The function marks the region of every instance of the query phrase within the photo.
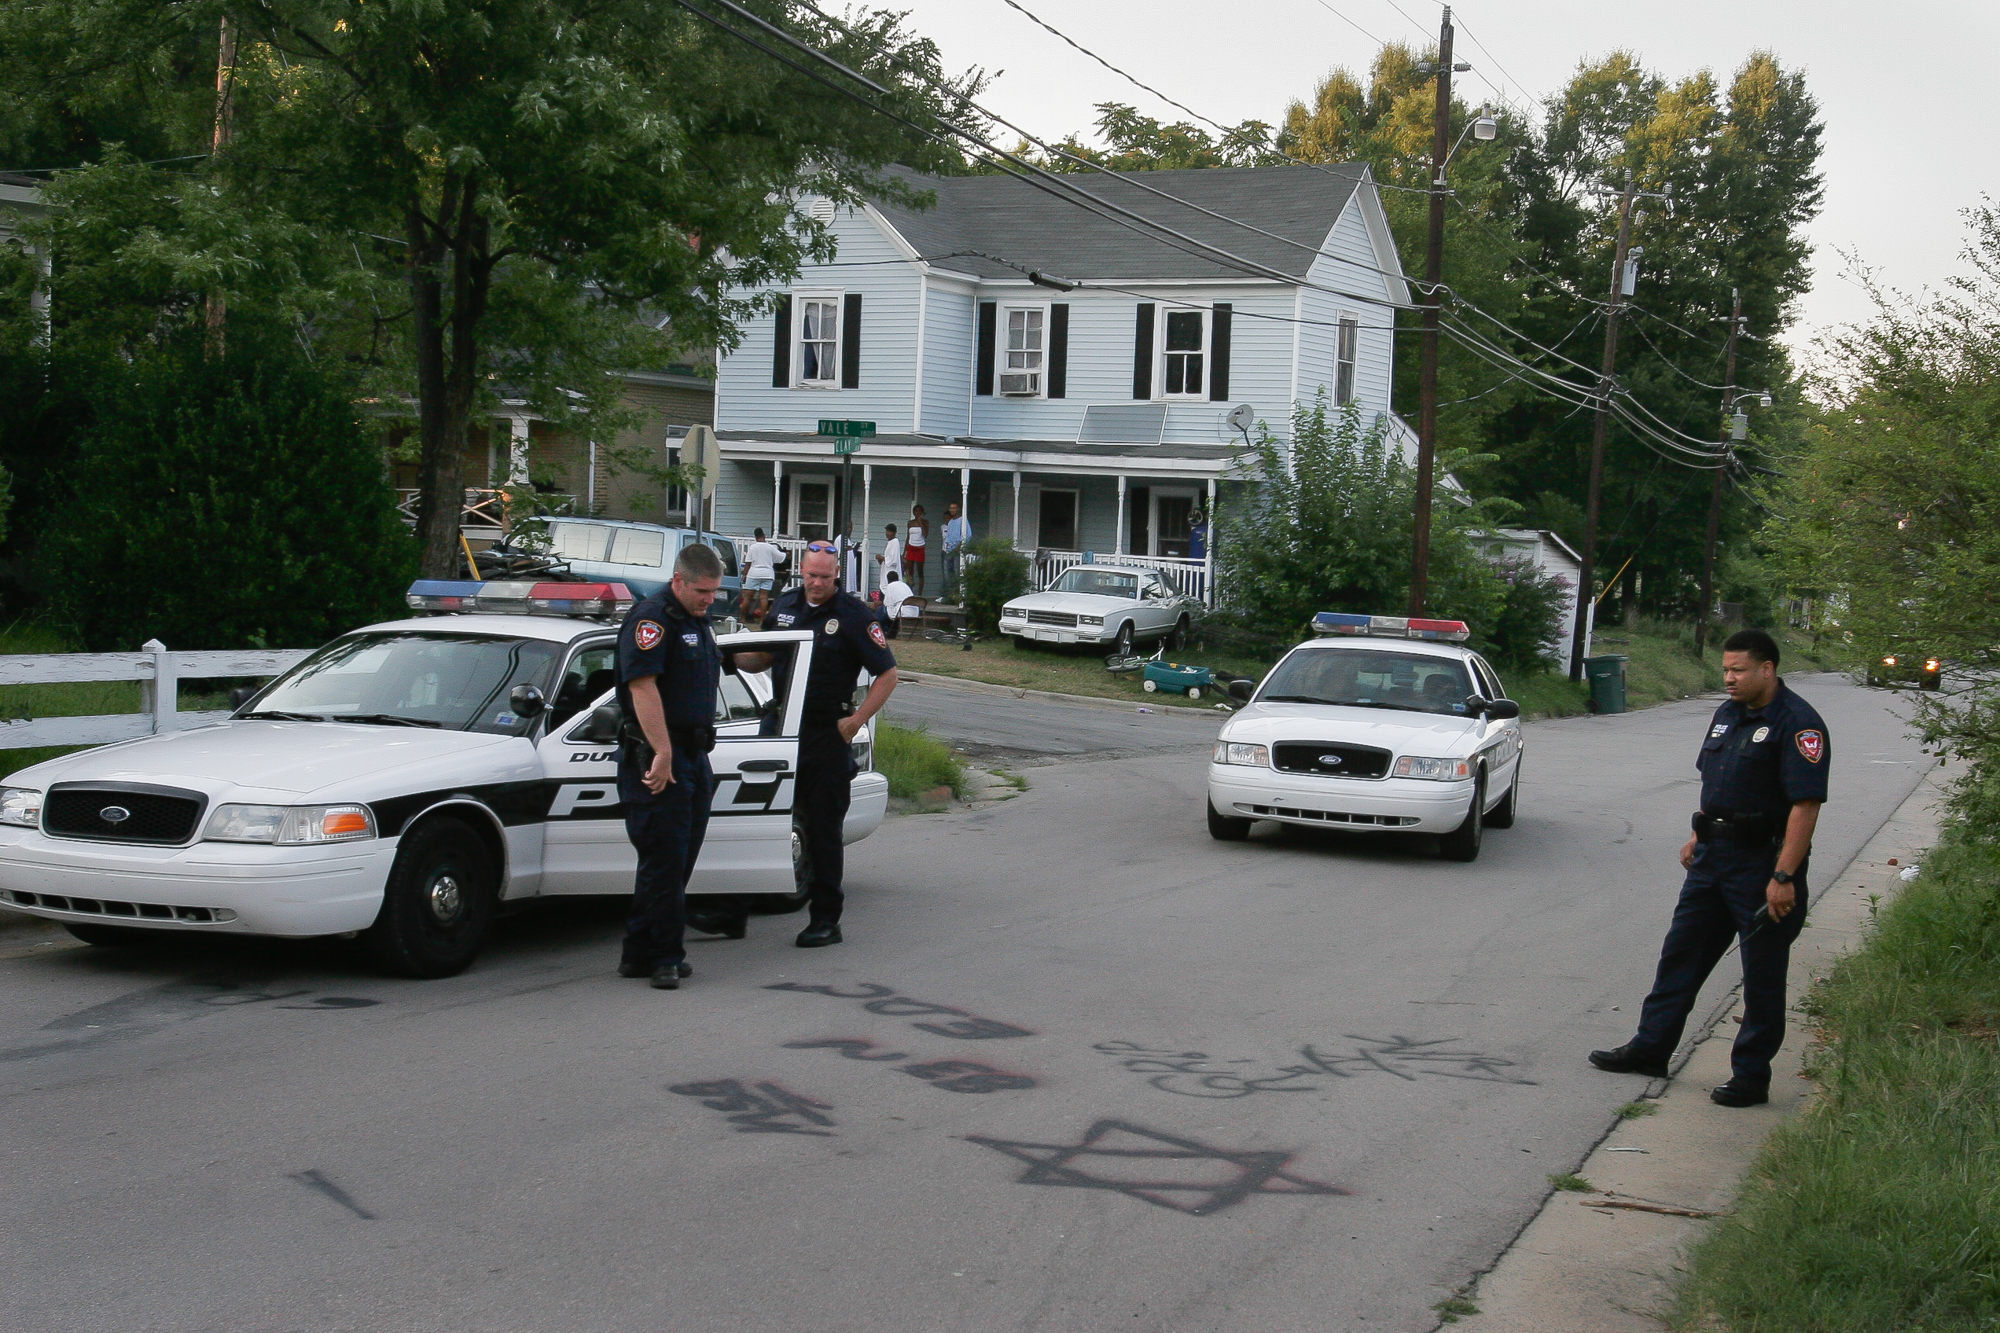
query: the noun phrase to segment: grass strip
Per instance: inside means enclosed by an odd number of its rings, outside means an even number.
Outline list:
[[[932,736],[923,727],[909,728],[878,718],[873,753],[874,767],[889,779],[891,796],[914,798],[941,787],[949,787],[954,795],[962,795],[965,781],[964,765],[945,743]]]
[[[1755,1166],[1737,1208],[1695,1247],[1676,1313],[1677,1328],[1755,1333],[1963,1333],[2000,1328],[2000,1032],[2000,844],[1975,842],[1961,827],[1924,864],[1922,875],[1880,914],[1863,947],[1840,964],[1806,1001],[1822,1035],[1810,1069],[1824,1093],[1809,1112],[1771,1137]]]

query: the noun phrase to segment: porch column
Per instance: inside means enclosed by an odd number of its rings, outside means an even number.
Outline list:
[[[781,515],[784,478],[784,465],[782,460],[774,460],[774,489],[772,519],[770,535],[775,538],[779,532]]]
[[[1022,481],[1021,473],[1017,463],[1012,475],[1013,497],[1012,519],[1013,523],[1012,544],[1016,550],[1020,550],[1020,504]]]
[[[1126,554],[1126,527],[1127,475],[1120,473],[1117,478],[1117,515],[1114,536],[1114,554],[1121,555]]]
[[[597,446],[594,439],[588,442],[586,512],[594,515],[595,509],[596,476],[597,464]]]
[[[1204,603],[1212,608],[1215,604],[1214,566],[1217,531],[1216,521],[1217,480],[1212,475],[1207,482],[1207,505],[1204,516],[1206,535],[1204,542]]]
[[[872,502],[872,464],[863,464],[864,490],[862,540],[861,544],[863,563],[859,591],[864,597],[869,590],[869,571],[868,556],[872,530],[871,510]]]
[[[525,416],[514,416],[509,418],[511,433],[509,456],[508,482],[510,486],[526,485],[528,477],[529,422]]]
[[[967,527],[969,527],[969,491],[971,468],[961,468],[961,498],[959,504],[961,518],[965,520]]]

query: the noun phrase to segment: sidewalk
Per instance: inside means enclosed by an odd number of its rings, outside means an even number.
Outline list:
[[[1481,1313],[1460,1316],[1455,1326],[1469,1333],[1659,1333],[1682,1252],[1705,1230],[1705,1219],[1726,1211],[1768,1134],[1806,1105],[1814,1087],[1800,1073],[1811,1031],[1795,1008],[1812,984],[1857,945],[1869,916],[1871,894],[1886,902],[1901,886],[1899,874],[1937,840],[1943,791],[1956,769],[1934,768],[1849,865],[1817,891],[1806,929],[1793,947],[1787,991],[1792,1010],[1785,1046],[1774,1063],[1770,1104],[1733,1110],[1712,1104],[1707,1090],[1729,1078],[1729,1055],[1742,1009],[1738,992],[1694,1030],[1672,1081],[1656,1080],[1643,1092],[1659,1110],[1642,1118],[1618,1121],[1576,1172],[1595,1188],[1587,1193],[1557,1191],[1466,1297]],[[1734,952],[1718,966],[1736,968]]]

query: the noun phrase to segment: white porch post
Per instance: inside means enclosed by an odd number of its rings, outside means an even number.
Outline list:
[[[1207,482],[1207,505],[1204,517],[1204,526],[1207,534],[1204,543],[1204,603],[1212,608],[1215,604],[1214,564],[1215,566],[1217,481],[1212,475]]]
[[[588,443],[586,513],[595,513],[597,461],[597,445],[594,439]]]
[[[1120,555],[1126,554],[1126,530],[1127,476],[1121,473],[1117,478],[1117,514],[1114,538],[1114,553]]]
[[[1013,497],[1012,515],[1013,527],[1012,541],[1015,549],[1020,550],[1020,503],[1022,483],[1021,472],[1017,463],[1012,475]]]
[[[513,486],[527,484],[528,474],[529,421],[525,416],[514,416],[509,418],[511,434],[509,456],[508,485]]]
[[[774,460],[774,489],[772,519],[770,531],[771,536],[776,537],[780,529],[780,518],[782,510],[782,501],[784,478],[784,465],[782,460]]]
[[[870,542],[872,538],[872,464],[863,464],[864,490],[862,541],[863,564],[859,591],[864,596],[869,590],[870,575],[868,555]]]

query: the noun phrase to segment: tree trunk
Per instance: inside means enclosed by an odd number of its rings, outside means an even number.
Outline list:
[[[477,179],[454,180],[449,174],[443,187],[441,215],[434,226],[414,201],[407,214],[420,450],[417,532],[420,575],[429,578],[456,578],[460,561],[460,531],[463,503],[462,458],[477,381],[478,355],[477,327],[487,302],[491,263],[485,254],[489,228],[474,206]],[[448,263],[451,308],[444,307]]]

